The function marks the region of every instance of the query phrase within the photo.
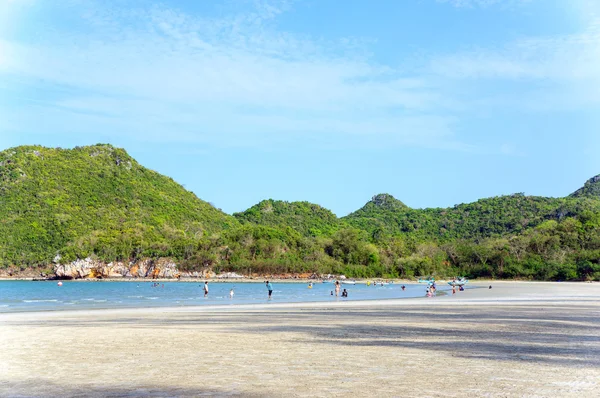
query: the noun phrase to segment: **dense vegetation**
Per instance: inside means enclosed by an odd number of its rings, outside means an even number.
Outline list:
[[[338,229],[341,224],[339,219],[330,211],[318,205],[307,202],[288,202],[269,199],[265,200],[241,213],[235,213],[234,215],[241,223],[250,223],[279,228],[291,227],[304,236],[310,236],[314,237],[326,235],[330,235]]]
[[[558,220],[579,215],[586,210],[598,212],[600,208],[600,201],[586,199],[533,197],[520,194],[483,199],[473,203],[457,205],[452,208],[440,209],[411,209],[407,207],[391,207],[378,205],[377,200],[381,195],[377,196],[362,208],[343,218],[349,225],[367,231],[373,239],[379,240],[383,237],[402,235],[421,240],[444,242],[460,239],[477,239],[504,236],[521,233],[547,220]]]
[[[592,178],[585,183],[584,186],[569,196],[572,197],[586,197],[600,199],[600,175],[599,175]]]
[[[94,254],[106,260],[128,258],[132,255],[141,256],[169,256],[173,254],[172,245],[186,236],[202,236],[237,225],[238,221],[202,201],[169,178],[141,166],[123,150],[105,144],[68,150],[28,146],[14,148],[0,152],[0,262],[4,264],[32,265],[49,262],[59,253],[65,261]]]
[[[566,198],[542,198],[520,194],[485,199],[444,209],[411,209],[388,194],[377,195],[358,211],[339,219],[328,210],[312,203],[266,200],[232,217],[214,208],[171,180],[139,165],[123,150],[105,144],[67,150],[32,146],[13,148],[0,153],[0,265],[21,267],[65,262],[90,256],[105,261],[168,257],[176,260],[182,270],[212,269],[248,273],[340,273],[356,277],[414,277],[427,275],[562,280],[600,279],[600,176],[589,180],[583,188]]]

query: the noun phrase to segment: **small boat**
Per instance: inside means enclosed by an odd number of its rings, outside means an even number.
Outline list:
[[[462,286],[468,283],[468,280],[464,278],[461,278],[450,281],[448,281],[448,284],[451,286]]]
[[[356,281],[347,281],[345,280],[341,282],[341,284],[350,285],[356,285]]]
[[[420,279],[419,278],[418,283],[427,283],[431,285],[431,284],[435,283],[435,279],[434,278],[431,278],[427,279]]]
[[[330,284],[334,283],[333,281],[329,280],[323,280],[322,283],[326,284]]]

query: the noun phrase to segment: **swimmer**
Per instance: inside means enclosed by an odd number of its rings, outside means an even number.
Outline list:
[[[346,298],[348,297],[348,293],[346,289],[343,289],[342,296],[342,297],[346,297]]]
[[[57,284],[59,287],[63,285],[63,283],[59,281]]]
[[[453,295],[456,294],[456,289],[454,285],[452,288],[452,293]]]
[[[206,280],[203,288],[204,292],[204,297],[208,297],[207,296],[209,292],[208,282]]]
[[[404,286],[406,285],[402,285],[401,288],[403,291],[404,291],[406,287]]]

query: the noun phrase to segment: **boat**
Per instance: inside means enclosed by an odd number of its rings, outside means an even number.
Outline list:
[[[430,285],[434,284],[435,283],[435,279],[434,278],[431,278],[427,279],[420,279],[419,278],[418,283],[426,283]]]
[[[462,286],[468,283],[468,280],[464,278],[459,278],[446,282],[451,286]]]
[[[345,280],[341,282],[341,284],[348,285],[356,285],[356,281],[347,281]]]

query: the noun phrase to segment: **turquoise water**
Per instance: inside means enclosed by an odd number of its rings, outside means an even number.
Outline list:
[[[209,283],[209,296],[204,298],[202,284],[198,282],[162,282],[155,288],[153,282],[100,282],[62,281],[62,286],[58,286],[57,281],[0,281],[0,312],[10,312],[104,308],[171,307],[182,306],[215,305],[305,302],[348,300],[396,299],[401,298],[424,297],[426,285],[422,284],[405,284],[407,290],[401,291],[401,284],[392,284],[384,286],[342,285],[349,293],[348,299],[329,295],[335,286],[330,283],[315,283],[310,290],[305,283],[273,283],[273,297],[269,301],[267,289],[263,283],[239,283],[231,282]],[[451,288],[440,284],[437,291],[446,291]],[[234,289],[234,298],[229,297],[230,289]]]

